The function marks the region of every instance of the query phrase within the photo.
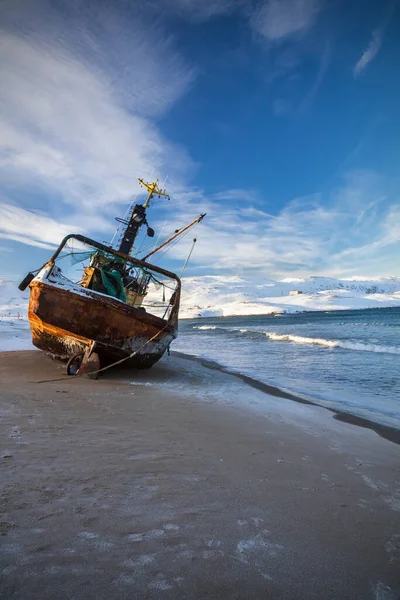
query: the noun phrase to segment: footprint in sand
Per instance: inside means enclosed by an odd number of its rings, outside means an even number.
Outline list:
[[[252,526],[256,528],[258,528],[262,527],[265,521],[263,518],[259,517],[251,517],[248,519],[241,519],[237,520],[237,525],[242,528],[248,526]]]
[[[21,439],[22,435],[20,428],[16,425],[14,426],[13,426],[9,435],[9,438],[14,439]]]
[[[153,539],[160,537],[161,537],[165,534],[165,530],[163,529],[155,529],[147,532],[141,533],[131,533],[126,535],[127,539],[131,542],[141,542],[146,540]]]
[[[81,538],[89,540],[91,539],[95,539],[99,536],[96,533],[87,531],[83,531],[78,534]]]
[[[205,540],[205,545],[209,548],[216,548],[220,547],[221,543],[219,540],[210,539],[206,539],[208,540]]]
[[[0,521],[0,535],[2,536],[6,536],[13,528],[14,530],[15,525],[12,523],[4,521]]]
[[[390,558],[390,562],[400,561],[400,533],[398,534],[393,534],[389,539],[384,545],[385,551],[389,554]]]
[[[165,591],[172,589],[173,585],[173,584],[169,583],[166,579],[162,579],[151,582],[149,585],[149,588],[154,590]]]
[[[177,531],[181,528],[177,525],[172,523],[168,523],[163,526],[164,530],[171,531]]]
[[[282,546],[274,543],[266,539],[262,534],[259,534],[253,538],[239,541],[236,547],[236,552],[239,558],[242,558],[246,562],[247,557],[260,555],[260,557],[266,555],[270,557],[276,556],[278,550],[282,549]]]
[[[374,597],[375,600],[398,600],[399,596],[388,586],[382,583],[382,582],[378,582],[373,589]]]

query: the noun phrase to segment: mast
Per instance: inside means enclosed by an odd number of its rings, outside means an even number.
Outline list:
[[[165,189],[161,190],[158,185],[158,179],[152,183],[148,183],[139,178],[138,181],[148,192],[148,196],[144,204],[136,204],[134,207],[131,215],[129,221],[117,218],[118,221],[126,225],[118,250],[119,251],[125,254],[130,254],[136,238],[138,234],[140,227],[145,224],[147,225],[147,233],[149,237],[154,237],[154,231],[148,225],[146,217],[146,211],[150,204],[150,202],[154,196],[160,197],[163,196],[169,199],[169,196]]]

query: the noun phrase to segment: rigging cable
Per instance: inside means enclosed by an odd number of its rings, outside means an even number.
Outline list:
[[[181,234],[167,246],[160,250],[160,253],[157,253],[153,255],[157,257],[153,262],[155,265],[157,260],[158,261],[174,246],[180,241],[188,234],[189,230],[187,230]]]
[[[193,241],[192,246],[189,253],[187,258],[183,266],[182,270],[180,274],[180,278],[182,278],[184,272],[189,261],[195,246],[196,242],[197,242],[197,238],[194,238]]]
[[[144,253],[151,249],[154,250],[157,246],[159,244],[160,240],[161,239],[161,245],[168,241],[169,238],[171,237],[180,230],[184,228],[184,225],[179,225],[181,226],[176,226],[174,230],[161,238],[161,235],[163,228],[164,230],[164,225],[162,228],[158,237],[156,244],[151,243],[142,250],[143,252]]]

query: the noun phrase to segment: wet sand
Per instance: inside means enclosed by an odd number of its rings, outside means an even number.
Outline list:
[[[239,373],[226,368],[211,360],[198,357],[194,355],[189,355],[178,352],[172,352],[173,355],[179,358],[183,358],[194,361],[210,369],[216,369],[221,372],[226,373],[238,378],[254,388],[262,391],[267,394],[280,398],[318,407],[320,406],[318,403],[294,394],[272,385],[260,381],[242,373]],[[371,429],[384,438],[395,443],[400,444],[400,429],[396,429],[392,427],[374,422],[370,420],[347,412],[325,407],[325,409],[333,413],[335,419],[348,423]]]
[[[335,420],[329,410],[270,395],[229,374],[174,355],[152,369],[136,373],[110,372],[99,381],[73,378],[59,381],[36,382],[63,378],[65,367],[33,351],[0,353],[0,598],[22,600],[95,600],[156,598],[175,599],[283,599],[398,600],[400,596],[400,446],[379,436],[375,431]]]

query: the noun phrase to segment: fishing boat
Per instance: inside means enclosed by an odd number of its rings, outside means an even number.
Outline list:
[[[158,182],[148,183],[139,178],[139,182],[147,191],[147,198],[143,204],[133,203],[124,219],[117,218],[120,234],[116,244],[101,243],[80,234],[67,235],[49,260],[39,269],[28,274],[18,287],[22,290],[29,286],[30,292],[28,315],[34,345],[53,358],[67,362],[67,373],[71,375],[87,374],[95,379],[100,371],[121,363],[133,368],[149,368],[161,358],[177,335],[181,287],[180,276],[147,261],[151,257],[164,252],[193,226],[201,221],[205,215],[201,215],[185,226],[176,230],[167,239],[139,259],[135,244],[140,230],[146,228],[144,239],[154,237],[154,231],[147,223],[147,211],[154,197],[170,199],[167,192],[159,187]]]

